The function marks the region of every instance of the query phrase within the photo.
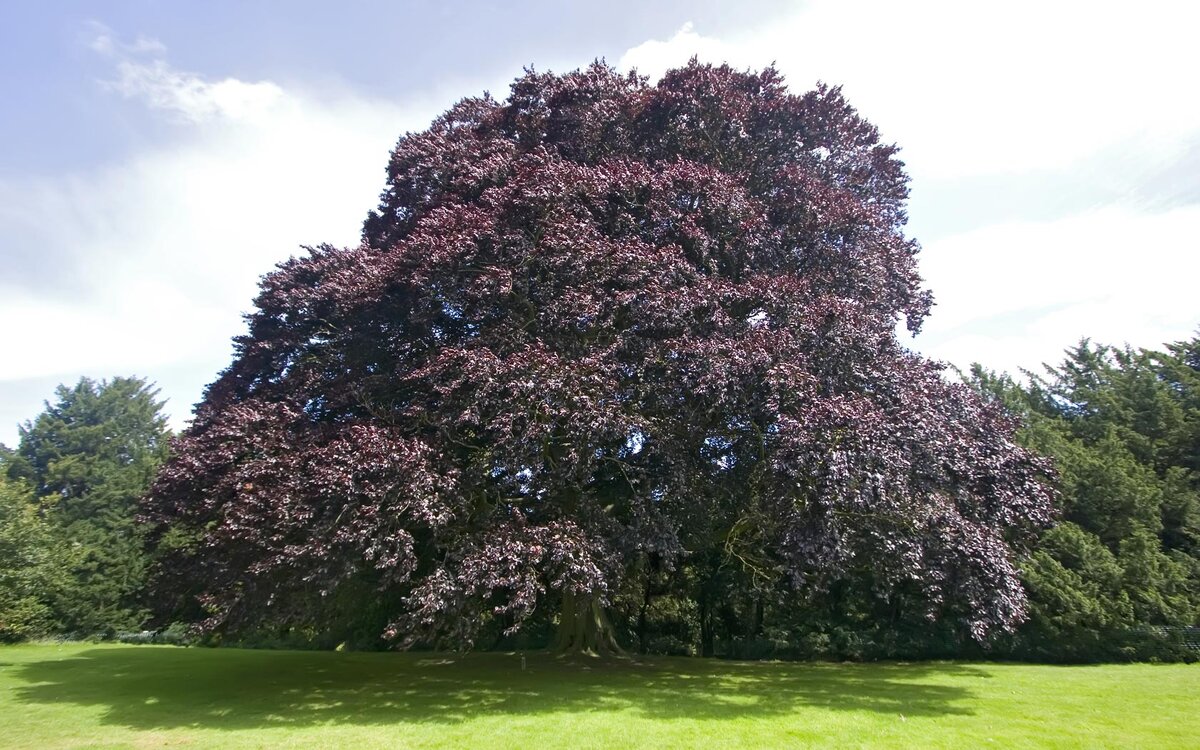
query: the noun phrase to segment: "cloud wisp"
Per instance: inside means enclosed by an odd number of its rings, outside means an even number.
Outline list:
[[[386,158],[397,137],[407,129],[424,126],[441,105],[426,101],[403,104],[344,96],[328,100],[266,81],[213,80],[171,67],[163,44],[147,38],[123,45],[102,27],[90,44],[106,67],[101,81],[114,95],[142,103],[145,117],[167,122],[169,141],[121,161],[76,174],[0,179],[0,225],[13,273],[0,282],[0,318],[37,323],[9,327],[9,346],[23,355],[0,360],[0,386],[11,392],[30,393],[29,383],[44,381],[43,398],[57,382],[70,382],[82,375],[97,377],[138,373],[157,378],[177,427],[186,418],[203,385],[228,363],[231,337],[243,329],[241,314],[250,307],[258,277],[307,243],[357,244],[361,222],[383,187]],[[0,442],[13,442],[12,425],[37,413],[41,401],[7,397],[0,409]]]

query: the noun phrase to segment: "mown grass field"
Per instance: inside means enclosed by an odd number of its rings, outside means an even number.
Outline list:
[[[1027,747],[1200,748],[1200,665],[1047,666],[951,663],[891,664],[781,664],[659,658],[613,663],[564,663],[548,655],[529,655],[525,671],[518,656],[501,654],[444,655],[262,651],[74,644],[0,647],[0,748],[302,747],[323,748],[415,748],[828,747],[1020,748]]]

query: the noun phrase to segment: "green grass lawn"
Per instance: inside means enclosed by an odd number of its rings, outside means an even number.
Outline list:
[[[1200,748],[1200,666],[1129,665],[1067,667],[954,663],[884,664],[782,664],[663,658],[623,662],[563,663],[548,655],[531,655],[523,671],[518,656],[499,654],[446,655],[260,651],[74,644],[0,647],[0,748],[300,747],[325,748],[471,747],[475,748],[766,747],[1027,747]]]

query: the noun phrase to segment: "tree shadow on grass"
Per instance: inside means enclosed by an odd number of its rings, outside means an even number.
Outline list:
[[[687,659],[654,659],[608,662],[566,662],[544,654],[529,654],[524,671],[519,656],[502,654],[438,655],[420,654],[295,652],[157,647],[97,647],[67,658],[21,664],[14,674],[24,685],[14,690],[16,701],[28,704],[64,703],[105,709],[103,723],[139,729],[198,728],[237,729],[328,724],[454,723],[485,716],[532,716],[567,711],[630,711],[647,718],[735,719],[779,716],[808,707],[839,711],[864,711],[910,717],[967,714],[973,693],[965,687],[925,682],[942,676],[985,678],[987,673],[974,667],[952,664],[779,664]]]

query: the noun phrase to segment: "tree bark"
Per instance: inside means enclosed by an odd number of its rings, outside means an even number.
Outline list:
[[[647,622],[648,608],[651,601],[651,583],[649,574],[646,575],[645,586],[643,601],[639,610],[637,626],[637,635],[639,652],[643,654],[647,653]]]
[[[712,614],[708,599],[707,591],[702,588],[699,603],[700,636],[701,640],[701,657],[711,657],[715,655],[715,641],[712,620]]]
[[[556,651],[568,654],[584,654],[604,656],[625,654],[615,639],[615,632],[598,596],[578,596],[572,591],[566,591],[563,595],[556,640]]]

